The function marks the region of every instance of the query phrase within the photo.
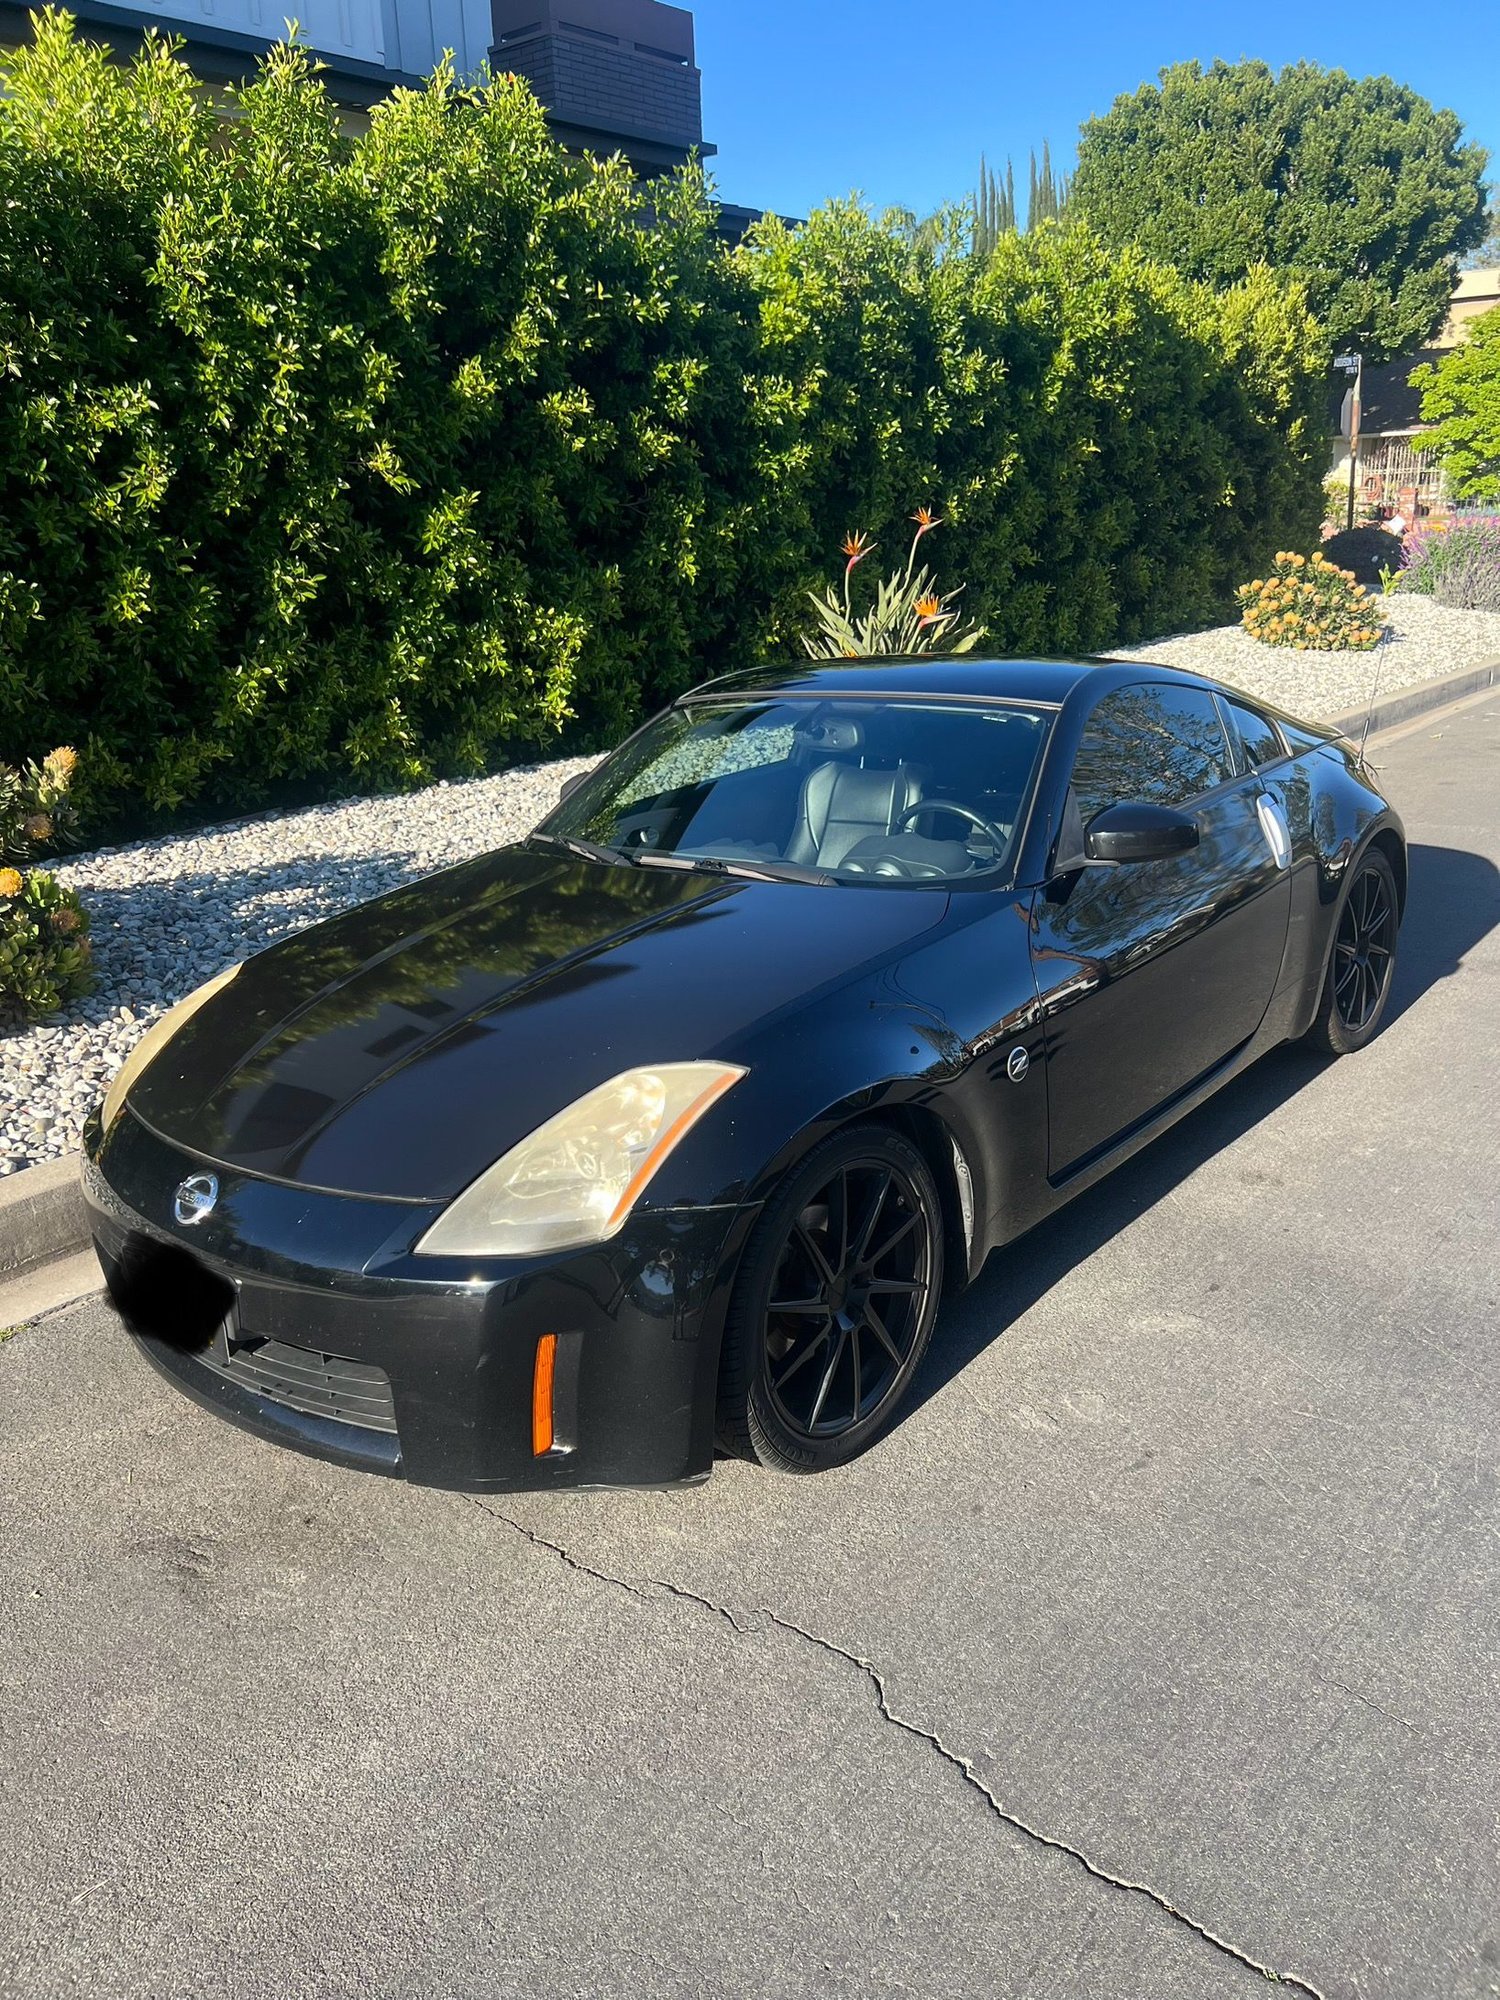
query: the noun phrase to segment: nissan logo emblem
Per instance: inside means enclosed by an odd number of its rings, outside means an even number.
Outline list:
[[[219,1182],[213,1173],[192,1176],[182,1181],[176,1189],[174,1199],[174,1212],[178,1222],[185,1225],[195,1225],[211,1214],[218,1200]]]

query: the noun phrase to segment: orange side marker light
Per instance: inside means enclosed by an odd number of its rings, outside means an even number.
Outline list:
[[[540,1337],[537,1344],[534,1365],[532,1413],[532,1432],[533,1456],[538,1457],[546,1456],[552,1451],[554,1443],[554,1418],[553,1407],[557,1336],[550,1333]]]

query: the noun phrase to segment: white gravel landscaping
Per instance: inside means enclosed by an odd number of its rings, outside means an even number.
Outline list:
[[[0,1176],[76,1150],[84,1120],[139,1035],[168,1005],[230,963],[335,911],[525,834],[553,806],[562,781],[592,760],[576,759],[540,764],[461,784],[441,784],[407,796],[347,800],[296,812],[263,816],[74,857],[56,867],[58,876],[81,893],[89,909],[99,982],[95,993],[47,1022],[0,1037]],[[1363,654],[1300,653],[1264,647],[1235,626],[1153,642],[1119,655],[1202,671],[1310,717],[1331,717],[1366,705],[1378,665],[1380,694],[1500,658],[1500,615],[1448,610],[1419,597],[1386,599],[1390,636],[1377,651]]]
[[[1378,600],[1387,614],[1387,636],[1370,652],[1305,652],[1265,646],[1234,625],[1115,650],[1116,657],[1151,661],[1209,675],[1311,719],[1332,718],[1367,707],[1377,675],[1380,697],[1421,682],[1500,659],[1500,614],[1450,609],[1422,596],[1398,594]]]

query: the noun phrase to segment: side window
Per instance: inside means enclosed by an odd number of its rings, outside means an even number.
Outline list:
[[[1235,774],[1232,756],[1213,696],[1194,688],[1144,684],[1120,689],[1103,697],[1094,709],[1077,753],[1072,784],[1084,825],[1105,807],[1124,802],[1181,806]]]
[[[1236,701],[1226,698],[1225,706],[1244,752],[1246,769],[1253,770],[1276,761],[1286,755],[1281,742],[1273,726],[1264,716]]]

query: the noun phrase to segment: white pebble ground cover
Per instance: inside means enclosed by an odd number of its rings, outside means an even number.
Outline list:
[[[349,800],[291,813],[264,816],[69,858],[55,872],[82,895],[90,911],[98,981],[95,993],[48,1021],[0,1037],[0,1176],[76,1150],[84,1120],[139,1035],[172,1003],[230,963],[351,904],[524,835],[552,808],[562,781],[591,760],[554,761],[395,797]],[[1159,641],[1121,654],[1207,673],[1308,717],[1333,717],[1365,705],[1378,667],[1381,694],[1500,658],[1500,615],[1448,610],[1418,597],[1386,599],[1390,637],[1373,653],[1301,653],[1265,647],[1234,626]]]
[[[1211,676],[1309,719],[1333,718],[1367,707],[1377,675],[1380,698],[1420,682],[1500,659],[1500,614],[1446,608],[1423,596],[1397,594],[1378,599],[1387,616],[1386,638],[1369,652],[1303,652],[1266,646],[1235,625],[1164,639],[1139,647],[1117,649],[1115,657],[1148,660]]]

